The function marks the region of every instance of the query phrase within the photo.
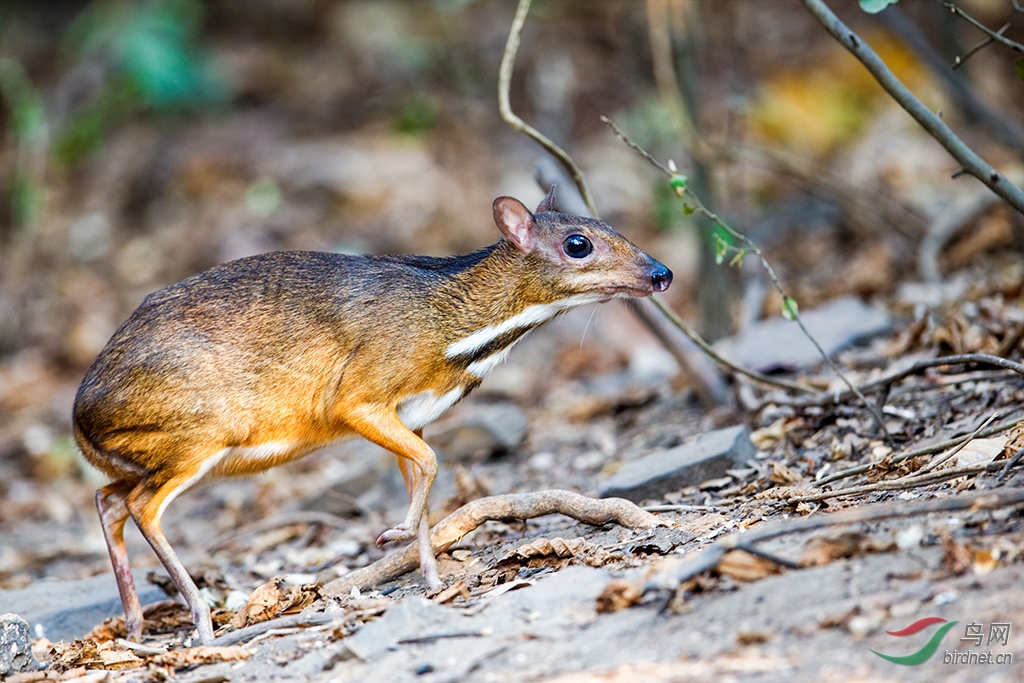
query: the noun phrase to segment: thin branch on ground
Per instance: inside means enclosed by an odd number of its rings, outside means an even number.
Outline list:
[[[735,239],[745,245],[747,249],[759,259],[775,289],[785,301],[792,301],[785,291],[779,278],[759,247],[745,235],[736,230],[726,223],[715,213],[709,210],[688,187],[684,185],[683,190],[687,199],[693,202],[697,210],[709,220],[724,230]],[[815,347],[827,365],[861,401],[874,418],[878,428],[890,445],[893,441],[885,426],[884,418],[878,408],[869,402],[856,386],[849,380],[806,327],[794,306],[789,311],[793,320],[799,327],[804,335]],[[677,177],[676,173],[656,160],[653,156],[626,136],[616,124],[603,115],[600,120],[608,125],[618,138],[664,174],[671,180]]]
[[[879,391],[887,394],[893,384],[909,376],[920,374],[925,370],[936,367],[964,364],[988,365],[1012,371],[1024,376],[1024,364],[995,355],[975,353],[977,354],[962,354],[919,361],[905,369],[858,387],[861,394],[869,394]],[[818,406],[842,403],[855,395],[852,391],[847,390],[820,396],[790,399],[776,398],[771,402],[796,407]]]
[[[794,505],[802,503],[818,502],[839,497],[882,491],[904,491],[945,481],[984,472],[996,473],[1004,470],[1005,464],[1002,460],[931,471],[920,475],[910,475],[896,479],[881,481],[829,491],[820,491],[797,496],[798,491],[792,491],[793,495],[763,496],[767,498],[778,500]],[[764,493],[771,493],[770,489]]]
[[[460,541],[467,534],[487,521],[507,521],[522,520],[558,513],[588,524],[599,525],[613,523],[632,528],[650,528],[664,524],[657,516],[645,511],[631,502],[621,498],[595,499],[567,490],[549,490],[532,493],[510,494],[486,497],[471,502],[452,513],[431,530],[431,543],[435,553],[444,552]],[[419,562],[418,546],[414,543],[366,567],[358,569],[327,584],[324,588],[325,595],[336,597],[347,594],[353,587],[364,588],[391,580],[416,568]]]
[[[1012,469],[1016,467],[1024,456],[1024,448],[1020,448],[1010,459],[1008,459],[1005,466],[996,479],[996,485],[1001,485],[1007,477]]]
[[[502,118],[511,128],[532,138],[551,154],[556,157],[573,179],[594,218],[599,220],[599,215],[592,197],[586,184],[583,172],[563,149],[524,121],[513,112],[510,103],[510,87],[514,64],[526,18],[531,4],[531,0],[520,0],[499,68],[499,111]]]
[[[866,42],[845,25],[827,6],[822,0],[803,0],[805,6],[824,28],[856,57],[872,74],[879,83],[901,107],[905,110],[957,160],[966,172],[976,177],[1018,211],[1024,215],[1024,190],[1014,185],[1001,173],[987,163],[958,137],[945,123],[910,92]]]
[[[670,570],[655,573],[646,580],[642,587],[643,592],[674,590],[683,583],[697,575],[715,568],[727,552],[736,548],[795,533],[801,533],[829,527],[934,513],[967,510],[996,510],[1024,503],[1024,489],[1016,488],[957,495],[924,501],[853,508],[830,514],[818,514],[808,517],[788,520],[761,528],[733,534],[713,544],[699,553],[692,559]]]
[[[977,438],[978,433],[990,425],[993,421],[999,417],[998,413],[994,413],[974,430],[964,442],[958,445],[945,454],[933,459],[919,470],[916,474],[919,475],[927,473],[934,470],[957,454],[972,441]]]
[[[937,453],[960,444],[973,438],[986,438],[1009,430],[1016,426],[1024,416],[1024,412],[1019,411],[1010,418],[998,424],[981,430],[974,434],[962,435],[939,443],[905,452],[887,459],[890,465],[898,464],[911,458]],[[812,487],[819,488],[839,480],[864,474],[872,469],[877,463],[872,462],[859,465],[842,470],[812,483]]]

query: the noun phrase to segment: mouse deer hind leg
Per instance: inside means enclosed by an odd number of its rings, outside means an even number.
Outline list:
[[[143,614],[141,605],[131,572],[124,536],[124,526],[130,514],[126,504],[126,497],[135,486],[135,482],[117,481],[97,490],[95,500],[103,533],[111,559],[119,592],[125,612],[125,626],[128,639],[138,642],[141,638],[143,625]]]
[[[130,515],[160,560],[171,579],[189,606],[201,643],[210,644],[214,640],[211,615],[209,606],[163,533],[161,525],[161,518],[165,509],[172,499],[189,487],[203,475],[209,466],[205,466],[200,471],[180,474],[162,482],[143,480],[127,495],[126,504]]]

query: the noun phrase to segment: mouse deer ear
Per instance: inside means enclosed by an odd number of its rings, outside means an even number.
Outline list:
[[[556,187],[553,183],[547,196],[541,201],[536,210],[535,213],[539,213],[549,211],[556,211],[555,202]]]
[[[531,252],[536,243],[537,233],[537,227],[533,214],[518,200],[511,197],[503,196],[494,200],[493,207],[493,214],[495,222],[502,234],[520,250],[526,253]]]

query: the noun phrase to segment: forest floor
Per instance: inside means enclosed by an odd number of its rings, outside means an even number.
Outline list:
[[[699,27],[703,118],[716,208],[757,242],[846,378],[865,392],[866,405],[809,348],[752,256],[738,267],[706,268],[712,243],[665,181],[599,123],[609,115],[663,160],[697,177],[652,70],[660,23],[644,13],[665,3],[547,2],[530,16],[513,84],[513,106],[572,151],[609,223],[676,273],[665,299],[688,322],[700,319],[701,296],[735,285],[719,316],[741,331],[719,347],[731,360],[810,390],[794,391],[722,373],[723,400],[707,406],[666,349],[621,301],[574,311],[532,333],[474,393],[424,432],[442,462],[431,500],[432,523],[480,497],[560,489],[597,497],[639,462],[651,476],[626,493],[657,516],[660,527],[590,526],[561,515],[483,523],[439,556],[443,590],[431,592],[417,570],[352,591],[338,581],[401,548],[377,548],[376,536],[404,518],[407,496],[393,456],[361,442],[345,443],[250,479],[204,482],[168,507],[163,529],[213,608],[220,636],[250,636],[225,647],[193,648],[190,618],[143,538],[130,524],[125,535],[140,591],[153,606],[141,645],[124,642],[121,609],[92,497],[105,480],[78,455],[69,426],[74,393],[89,364],[143,296],[219,262],[274,249],[445,255],[471,252],[495,241],[490,202],[500,194],[537,202],[536,145],[503,125],[496,111],[497,71],[514,9],[508,2],[234,2],[139,4],[208,10],[199,38],[233,85],[196,110],[164,111],[143,102],[119,110],[123,84],[62,38],[79,4],[107,7],[117,3],[21,3],[0,36],[48,105],[82,106],[50,121],[61,152],[32,157],[10,133],[0,154],[0,188],[34,173],[40,214],[0,223],[0,613],[16,611],[30,623],[33,655],[47,668],[8,676],[9,681],[424,681],[1019,681],[1024,653],[1023,377],[1019,373],[1024,322],[1024,223],[971,178],[795,3],[715,3]],[[1021,174],[1018,154],[962,117],[922,60],[851,4],[843,12],[990,163]],[[1016,74],[990,49],[972,57],[972,79],[1010,121],[1020,120]],[[740,427],[736,450],[696,467],[652,474],[710,432]],[[97,76],[93,100],[78,93],[82,73]],[[906,8],[931,22],[931,2]]]

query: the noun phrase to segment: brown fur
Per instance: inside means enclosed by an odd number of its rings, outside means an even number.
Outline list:
[[[161,533],[158,520],[165,500],[192,484],[212,458],[228,449],[247,449],[263,457],[223,457],[206,475],[245,475],[268,469],[338,440],[361,435],[397,453],[415,505],[423,505],[437,466],[431,449],[396,416],[402,400],[429,390],[440,396],[461,387],[468,394],[482,379],[467,372],[469,356],[449,358],[444,351],[452,344],[535,305],[552,303],[576,294],[639,295],[651,292],[652,271],[663,267],[603,223],[549,211],[533,215],[513,199],[498,198],[494,215],[507,239],[473,254],[455,258],[350,256],[310,252],[279,252],[259,255],[218,266],[150,295],[118,330],[85,375],[74,404],[74,436],[85,457],[114,481],[97,495],[114,564],[126,563],[120,529],[129,514],[161,557],[176,583],[192,584]],[[560,249],[569,234],[584,234],[593,244],[592,256],[573,260]],[[537,325],[510,332],[477,354],[490,354]],[[182,589],[198,622],[204,618],[193,584]],[[134,610],[125,594],[135,590],[117,574],[127,613]],[[402,526],[381,539],[408,538],[417,531]],[[418,526],[422,512],[411,509],[406,523]],[[131,624],[141,630],[141,613]]]

